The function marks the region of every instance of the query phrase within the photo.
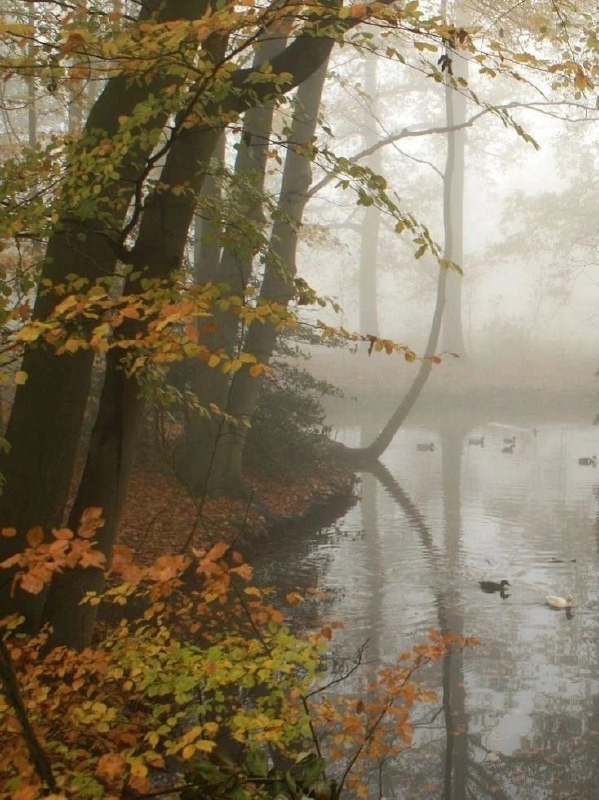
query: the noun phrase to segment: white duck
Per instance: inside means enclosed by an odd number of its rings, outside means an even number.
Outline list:
[[[560,596],[550,595],[546,596],[545,600],[547,604],[552,608],[557,609],[568,609],[572,607],[575,603],[574,598],[572,594],[568,594],[565,598]]]

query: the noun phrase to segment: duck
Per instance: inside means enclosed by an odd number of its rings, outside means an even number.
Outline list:
[[[508,445],[502,448],[501,452],[504,453],[508,453],[510,454],[514,452],[515,443],[510,444],[512,445]]]
[[[597,458],[594,454],[592,457],[583,457],[578,459],[578,465],[597,467]]]
[[[479,437],[473,438],[468,438],[468,444],[471,445],[479,446],[484,447],[485,443],[485,437],[484,435]]]
[[[557,609],[569,609],[576,603],[572,594],[568,594],[565,598],[560,596],[550,595],[545,597],[546,604],[552,608]]]
[[[499,582],[493,581],[479,581],[480,588],[485,592],[489,593],[500,592],[504,592],[506,586],[511,586],[508,580],[503,579]]]
[[[503,441],[505,444],[510,445],[513,447],[516,443],[516,438],[514,434],[512,437],[504,438]]]
[[[418,451],[434,451],[435,447],[434,443],[430,442],[432,443],[418,443],[416,446]]]

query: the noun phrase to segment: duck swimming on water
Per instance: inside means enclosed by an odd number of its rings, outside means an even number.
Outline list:
[[[597,467],[597,458],[594,454],[592,457],[583,457],[578,459],[578,464],[580,465]]]
[[[509,581],[503,579],[499,582],[493,581],[479,581],[479,585],[483,591],[489,593],[493,593],[498,591],[503,592],[505,591],[505,587],[510,585]]]
[[[569,609],[576,603],[572,594],[568,594],[565,598],[560,596],[549,595],[545,597],[546,604],[552,608],[557,609]]]
[[[485,443],[485,437],[483,434],[482,436],[474,438],[468,438],[468,444],[470,445],[474,445],[484,447]]]

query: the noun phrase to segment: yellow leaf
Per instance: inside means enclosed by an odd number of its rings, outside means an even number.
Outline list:
[[[181,755],[184,760],[188,760],[190,758],[194,755],[196,749],[194,744],[190,744],[182,749]]]
[[[221,360],[219,356],[215,354],[213,354],[209,357],[208,362],[208,366],[211,367],[217,367]]]
[[[28,376],[27,372],[23,371],[24,370],[20,370],[16,372],[15,377],[15,382],[17,385],[21,385],[26,383]]]
[[[43,332],[44,328],[38,323],[33,323],[27,326],[26,326],[19,332],[18,337],[21,341],[28,342],[32,342],[37,340]]]
[[[151,753],[147,753],[145,757],[146,762],[155,769],[161,769],[165,768],[165,762],[163,757],[157,753],[153,752]]]
[[[210,753],[215,748],[216,744],[214,741],[208,740],[199,740],[195,742],[194,747],[197,750],[204,752]]]

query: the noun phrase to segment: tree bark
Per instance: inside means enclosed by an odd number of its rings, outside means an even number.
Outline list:
[[[298,88],[290,141],[300,146],[299,152],[290,147],[286,156],[277,217],[273,225],[269,257],[266,261],[265,274],[260,294],[261,299],[287,305],[295,293],[294,278],[296,274],[296,254],[299,231],[311,181],[311,161],[301,148],[310,144],[314,137],[326,71],[326,63]],[[210,493],[222,493],[239,494],[245,491],[242,471],[243,453],[247,436],[247,427],[223,419],[216,446],[207,488]],[[256,406],[262,381],[260,377],[253,378],[245,368],[234,374],[225,411],[235,420],[251,419]],[[253,354],[260,363],[268,364],[279,332],[272,324],[253,321],[250,325],[244,346],[245,350]]]
[[[0,463],[9,484],[0,502],[0,524],[17,526],[21,535],[13,538],[0,537],[1,559],[25,547],[24,533],[31,524],[53,525],[61,522],[81,428],[81,423],[89,388],[92,360],[89,352],[58,358],[48,349],[29,347],[22,367],[30,374],[27,383],[18,389],[7,435],[14,448]],[[193,190],[177,196],[165,190],[153,194],[144,205],[139,234],[130,260],[135,267],[150,267],[150,276],[166,277],[178,266],[203,176],[202,167],[208,162],[221,128],[245,110],[265,102],[276,93],[291,90],[325,64],[336,40],[308,32],[300,35],[270,63],[274,80],[257,84],[252,81],[253,68],[239,69],[229,75],[227,96],[204,105],[205,123],[195,128],[177,130],[161,177],[166,187],[189,181],[191,167]],[[141,416],[144,401],[135,383],[123,375],[115,376],[116,366],[111,357],[89,455],[73,514],[88,506],[102,506],[106,520],[100,543],[109,560],[136,442],[136,426],[132,423],[125,432],[123,423]],[[121,168],[121,179],[110,184],[99,197],[113,208],[109,225],[101,231],[71,208],[50,239],[43,275],[55,284],[71,272],[93,280],[113,273],[116,260],[111,239],[119,236],[134,188],[138,185],[152,148],[146,143],[132,148]],[[110,80],[91,110],[79,148],[85,149],[98,130],[110,138],[118,129],[120,116],[127,116],[151,93],[158,95],[163,85],[175,82],[165,74],[146,85],[120,77]],[[74,616],[89,609],[75,604],[87,585],[78,569],[67,581],[68,604],[60,603],[61,584],[57,582],[47,616],[56,626],[56,640],[70,643],[69,624],[75,632],[77,646],[88,642],[93,621],[74,622]],[[159,19],[175,18],[199,16],[203,2],[148,2],[141,14],[146,16],[159,7]],[[31,624],[38,620],[42,603],[38,597],[34,609],[26,609],[22,597],[11,599],[6,590],[0,598],[0,616],[17,609],[28,617]],[[34,314],[41,319],[51,311],[57,299],[50,293],[38,295]],[[162,129],[166,116],[159,114],[147,123],[151,129]],[[349,18],[336,26],[349,29],[360,20]],[[276,79],[284,72],[290,77],[282,88]],[[89,570],[90,585],[95,585],[94,572]]]
[[[110,352],[97,420],[93,433],[85,469],[71,517],[71,525],[76,527],[82,510],[90,506],[102,507],[105,522],[99,537],[99,546],[109,562],[136,447],[140,420],[144,410],[144,399],[135,379],[127,377],[123,372],[117,355]],[[221,130],[213,124],[185,130],[174,141],[161,174],[161,188],[146,201],[138,238],[131,257],[132,264],[137,268],[145,267],[144,278],[166,278],[180,265],[195,207],[195,199],[201,190],[206,168]],[[100,591],[104,583],[103,572],[97,568],[71,570],[58,575],[52,583],[43,619],[54,629],[50,644],[80,648],[89,644],[98,607],[79,603],[88,591]],[[179,185],[185,181],[190,183],[190,191],[175,195],[167,187]],[[127,282],[124,293],[135,293],[139,288],[135,282]],[[307,63],[303,60],[297,74],[302,75]],[[282,63],[289,67],[289,62],[284,58]],[[250,69],[243,71],[246,76],[251,73]],[[333,43],[328,40],[329,53]],[[190,165],[196,166],[190,175]]]
[[[70,526],[76,530],[83,509],[93,506],[102,508],[104,524],[98,535],[98,545],[109,563],[139,438],[140,423],[145,409],[145,398],[136,378],[127,376],[122,364],[123,352],[116,348],[109,351],[97,418],[93,430],[83,474],[70,517]],[[194,194],[200,190],[203,177],[200,165],[208,163],[219,135],[219,131],[191,129],[182,134],[172,146],[161,174],[161,188],[147,200],[137,241],[132,254],[132,264],[138,268],[144,267],[143,278],[167,278],[181,263],[195,207]],[[103,570],[94,568],[67,570],[53,579],[44,610],[44,621],[53,626],[51,645],[65,645],[80,649],[90,642],[97,610],[96,606],[79,604],[87,591],[101,591],[104,584]],[[191,182],[193,192],[176,195],[163,188],[181,184],[185,179]],[[140,292],[140,287],[136,279],[125,284],[125,294]],[[190,177],[190,163],[199,166]],[[129,327],[136,328],[133,321]]]
[[[236,176],[250,182],[253,197],[248,199],[246,213],[250,224],[262,229],[264,225],[263,205],[255,199],[263,193],[275,104],[273,99],[268,103],[245,112],[235,167]],[[202,496],[206,490],[218,436],[221,428],[221,418],[217,416],[205,416],[192,412],[187,418],[184,440],[177,458],[178,475],[196,496]],[[227,285],[230,296],[243,297],[250,279],[257,246],[251,242],[237,243],[238,233],[233,227],[224,233],[225,246],[217,269],[211,258],[197,266],[196,278],[199,282],[213,280]],[[207,408],[212,404],[223,410],[226,404],[231,376],[198,361],[189,365],[189,387],[202,407]],[[215,308],[212,320],[214,332],[202,335],[202,342],[212,351],[221,349],[230,356],[239,349],[240,333],[237,318],[229,312]],[[284,48],[284,38],[265,39],[256,53],[253,66],[256,70],[265,61],[269,61]]]
[[[359,331],[364,334],[379,335],[377,296],[377,262],[379,238],[381,226],[381,210],[374,204],[366,207],[361,226],[360,245],[359,280]],[[377,62],[373,55],[366,55],[364,62],[365,90],[370,99],[370,109],[364,109],[364,134],[363,139],[364,149],[373,147],[378,139],[376,130],[377,110]],[[381,172],[381,149],[376,149],[366,162],[376,175]]]
[[[12,538],[0,537],[0,560],[24,549],[26,531],[35,524],[45,529],[61,524],[80,437],[82,422],[90,387],[93,354],[89,350],[58,357],[50,347],[37,342],[26,349],[21,367],[28,375],[27,383],[18,386],[5,436],[11,445],[10,453],[0,453],[0,470],[6,482],[0,501],[1,525],[16,527],[18,534]],[[116,262],[114,243],[118,238],[130,202],[152,148],[149,142],[138,142],[127,152],[119,166],[120,178],[111,182],[97,196],[98,208],[102,208],[102,227],[75,208],[65,210],[50,237],[40,279],[54,285],[65,282],[69,273],[86,278],[91,282],[114,274]],[[109,138],[118,132],[120,116],[128,116],[152,93],[157,94],[174,79],[161,74],[147,84],[120,76],[110,79],[91,110],[82,137],[75,151],[75,158],[93,148],[100,134]],[[5,587],[0,592],[0,616],[11,612],[16,606],[34,620],[39,617],[44,596],[10,599]],[[180,18],[180,3],[170,0],[164,3],[152,0],[139,15],[143,20],[159,9],[158,19]],[[39,289],[34,308],[34,318],[42,319],[51,313],[59,298],[50,290]],[[199,13],[206,4],[201,0],[186,3],[188,12]],[[167,120],[166,114],[158,114],[148,124],[160,129]]]
[[[445,91],[447,128],[454,128],[448,132],[448,148],[452,155],[451,169],[446,169],[444,180],[444,208],[445,258],[459,265],[463,264],[465,159],[466,127],[466,107],[465,98],[460,88],[460,82],[468,80],[468,63],[466,51],[457,52],[448,47],[447,54],[451,64],[451,74],[446,77]],[[443,324],[441,343],[442,349],[461,356],[466,354],[462,320],[462,293],[463,279],[461,274],[452,270],[447,277],[447,302]],[[458,2],[455,24],[460,25],[465,23],[463,10]]]

